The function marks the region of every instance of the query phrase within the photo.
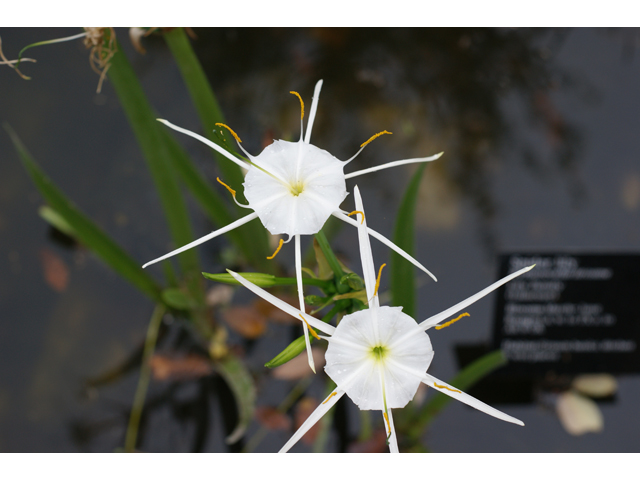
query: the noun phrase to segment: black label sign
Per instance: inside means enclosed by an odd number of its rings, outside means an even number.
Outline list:
[[[533,373],[591,373],[600,372],[617,373],[640,372],[640,255],[572,254],[512,254],[500,256],[500,278],[526,266],[537,264],[534,269],[510,282],[498,292],[494,330],[494,345],[504,351],[509,363],[504,373],[527,375]]]

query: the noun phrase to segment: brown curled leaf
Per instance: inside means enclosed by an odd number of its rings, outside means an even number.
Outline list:
[[[210,375],[213,371],[210,360],[206,357],[198,355],[188,355],[184,357],[173,357],[157,354],[150,359],[150,365],[154,379],[159,381],[170,380],[190,380]]]
[[[267,325],[265,316],[260,313],[254,306],[233,306],[226,309],[221,313],[224,320],[230,328],[245,338],[250,339],[254,339],[260,337],[265,333]]]

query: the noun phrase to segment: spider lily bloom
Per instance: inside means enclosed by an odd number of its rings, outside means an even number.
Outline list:
[[[401,160],[347,174],[343,172],[344,167],[356,157],[370,141],[387,132],[378,133],[362,144],[359,151],[349,160],[341,161],[326,151],[309,143],[322,83],[322,79],[316,84],[306,132],[303,132],[304,104],[298,92],[290,92],[299,98],[301,105],[301,136],[298,142],[276,140],[255,157],[250,154],[242,147],[240,139],[233,130],[223,124],[216,124],[229,130],[248,160],[238,158],[208,139],[161,119],[159,121],[173,129],[197,139],[206,144],[247,171],[243,186],[248,205],[241,205],[235,198],[235,191],[223,183],[228,188],[237,204],[254,211],[228,225],[186,245],[143,265],[143,268],[184,251],[236,228],[258,217],[271,235],[288,234],[286,242],[281,239],[273,258],[284,244],[295,238],[295,264],[300,310],[304,311],[300,236],[318,233],[331,214],[354,226],[358,223],[338,207],[347,196],[346,179],[390,167],[412,163],[432,161],[440,157],[442,153],[430,157]],[[416,260],[379,233],[369,229],[370,234],[392,249],[436,280],[435,276]],[[307,325],[304,329],[310,367],[315,371],[311,354]]]
[[[286,452],[346,393],[361,410],[381,410],[391,452],[399,452],[391,409],[404,407],[414,396],[420,383],[424,383],[462,402],[499,419],[520,425],[524,425],[521,421],[495,409],[426,373],[434,354],[427,330],[435,326],[444,327],[456,320],[439,325],[443,321],[512,279],[530,270],[533,266],[524,268],[504,278],[456,305],[418,324],[410,317],[402,312],[402,307],[380,306],[377,292],[380,272],[376,281],[374,266],[364,213],[359,213],[358,233],[363,272],[368,301],[368,308],[345,316],[335,328],[289,305],[236,274],[228,271],[241,283],[263,298],[294,317],[327,335],[322,337],[328,341],[325,370],[338,387],[321,403],[279,452]],[[354,193],[357,211],[364,212],[359,192],[356,186]]]

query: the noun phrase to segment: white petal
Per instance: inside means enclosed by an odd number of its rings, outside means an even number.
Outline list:
[[[354,188],[354,198],[356,211],[362,212],[362,214],[356,214],[358,233],[358,237],[363,274],[367,296],[370,308],[379,307],[379,300],[376,294],[374,296],[376,280],[376,275],[372,253],[368,232],[362,199],[357,185]]]
[[[598,432],[602,431],[604,424],[602,413],[597,405],[594,401],[576,393],[569,391],[560,395],[557,401],[556,410],[559,418],[565,430],[572,435],[581,435],[590,432]]]
[[[192,242],[153,260],[143,265],[142,268],[146,268],[148,266],[192,248],[214,238],[234,229],[256,218],[258,215],[254,212],[222,228],[208,234]]]
[[[249,170],[249,164],[239,159],[220,146],[206,138],[200,135],[186,129],[177,126],[164,119],[158,119],[156,120],[175,130],[198,140],[212,148],[225,157],[232,161],[245,170]]]
[[[305,320],[314,328],[322,332],[330,335],[335,332],[335,327],[307,314],[303,314],[300,310],[292,306],[280,299],[276,297],[234,272],[227,269],[227,272],[231,274],[236,280],[262,298],[266,300],[281,310],[302,322],[300,315],[302,314]]]
[[[347,194],[343,171],[343,164],[329,153],[314,146],[301,142],[290,142],[279,140],[266,147],[260,155],[254,158],[254,164],[265,170],[268,174],[258,168],[251,168],[245,178],[244,193],[250,205],[258,214],[263,225],[273,234],[287,234],[291,236],[301,234],[315,234],[320,230],[333,211],[337,210]],[[292,193],[301,190],[299,194]]]
[[[507,276],[479,292],[440,313],[429,318],[420,323],[420,327],[425,330],[434,326],[475,302],[516,277],[525,273],[532,269],[535,265],[526,267]]]
[[[428,374],[425,374],[422,381],[427,385],[433,387],[434,389],[485,413],[501,420],[519,425],[524,426],[523,422],[500,411],[455,388]]]
[[[322,79],[316,83],[312,100],[312,104],[310,109],[309,118],[307,124],[307,129],[304,141],[309,145],[313,125],[315,118],[317,110],[320,93],[323,83]]]
[[[291,438],[281,449],[278,453],[285,453],[290,450],[292,446],[299,441],[306,432],[318,422],[339,399],[346,393],[338,388],[336,388],[323,403],[318,406],[299,428]]]
[[[437,278],[421,264],[406,252],[385,237],[369,227],[367,227],[368,233],[375,238],[390,248],[417,267],[426,273],[436,282]],[[345,214],[341,211],[335,211],[332,215],[356,227],[358,226],[358,222]]]
[[[444,152],[441,152],[437,154],[429,157],[408,159],[404,160],[400,160],[391,162],[378,166],[365,169],[350,173],[345,175],[345,179],[349,179],[357,176],[373,172],[388,168],[407,164],[428,162],[433,161],[441,157]]]
[[[303,291],[302,274],[301,249],[300,240],[300,235],[295,235],[295,263],[297,286],[300,308],[301,312],[305,313],[304,295]],[[303,322],[303,332],[309,365],[312,371],[316,374],[309,336],[309,330],[307,324]]]
[[[355,404],[362,410],[380,410],[384,404],[380,374],[380,367],[384,369],[386,399],[388,408],[402,408],[413,398],[424,374],[434,356],[429,337],[419,329],[415,321],[401,311],[401,307],[384,307],[363,310],[346,316],[342,319],[329,341],[329,346],[325,355],[326,361],[325,371],[339,387],[343,389]],[[404,335],[410,333],[405,343],[393,348],[387,348],[383,360],[377,359],[373,352],[373,348],[380,345],[387,346],[394,343],[395,337]],[[375,326],[374,311],[378,320]]]

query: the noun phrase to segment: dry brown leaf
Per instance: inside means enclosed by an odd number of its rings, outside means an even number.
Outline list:
[[[208,290],[206,294],[206,302],[208,306],[214,307],[220,305],[226,305],[230,303],[234,293],[234,288],[228,285],[215,285]]]
[[[297,404],[294,417],[296,431],[319,405],[317,400],[311,397],[303,397]],[[301,441],[308,445],[313,444],[320,430],[320,422],[317,422],[301,439]]]
[[[58,292],[62,292],[65,291],[68,285],[69,277],[69,270],[65,263],[59,256],[48,249],[42,248],[39,253],[44,275],[45,282],[54,290]]]
[[[186,380],[198,378],[209,375],[213,372],[212,364],[207,357],[196,355],[189,355],[177,358],[163,355],[154,355],[149,362],[154,379],[161,381],[166,380]]]
[[[266,330],[267,325],[265,316],[260,313],[254,306],[233,306],[224,310],[222,313],[223,318],[230,328],[245,338],[250,339],[254,339],[263,335]]]
[[[280,380],[296,380],[314,374],[309,365],[306,349],[297,356],[288,362],[272,370],[272,377]],[[311,349],[316,371],[318,371],[325,365],[324,350],[312,347]]]
[[[290,417],[278,411],[275,407],[271,407],[260,406],[256,408],[255,417],[260,424],[266,428],[272,430],[290,430],[292,422]]]
[[[260,313],[271,320],[275,323],[292,324],[296,324],[300,322],[297,320],[290,315],[281,310],[265,300],[259,299],[254,302],[253,304]],[[276,297],[293,306],[299,308],[298,298],[287,295],[275,295]]]

